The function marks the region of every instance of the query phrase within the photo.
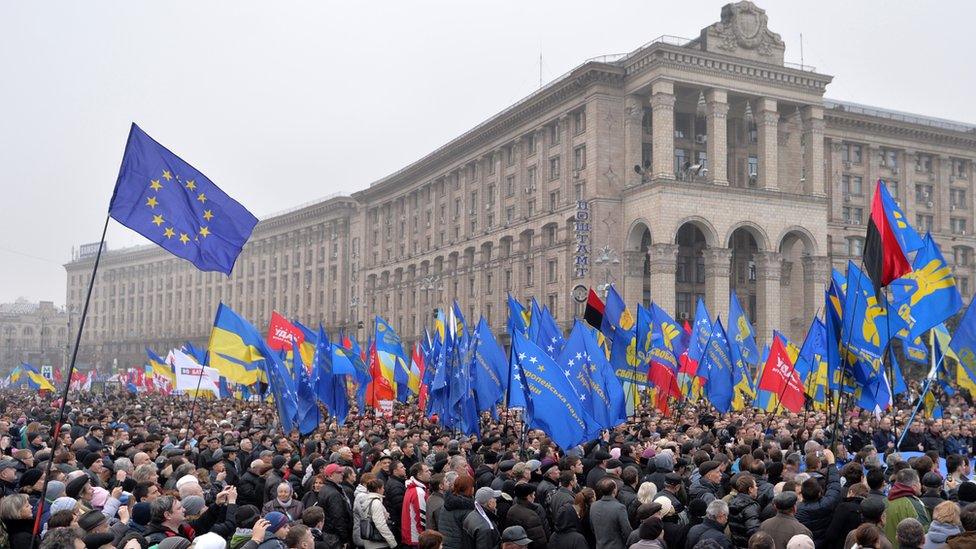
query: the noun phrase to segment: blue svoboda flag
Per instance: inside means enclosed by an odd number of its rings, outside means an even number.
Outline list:
[[[914,260],[912,271],[893,281],[890,285],[893,294],[892,303],[900,318],[904,320],[910,329],[906,339],[913,340],[928,330],[954,315],[962,306],[962,299],[951,270],[930,234],[926,234],[923,247],[919,250]]]
[[[257,218],[192,166],[154,140],[135,124],[132,124],[109,210],[111,217],[175,255],[191,262],[201,271],[217,271],[230,274],[237,258],[257,223]]]
[[[586,411],[581,400],[562,371],[551,357],[521,334],[514,333],[512,353],[514,365],[525,383],[524,388],[528,425],[542,430],[548,435],[564,450],[577,446],[586,440],[596,424]]]

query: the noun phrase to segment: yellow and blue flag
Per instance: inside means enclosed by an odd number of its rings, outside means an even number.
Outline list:
[[[753,373],[757,368],[759,354],[752,325],[748,317],[742,308],[734,290],[730,291],[729,327],[731,356],[733,364],[735,395],[733,403],[733,410],[744,410],[747,400],[751,401],[756,396],[755,389],[752,383]]]
[[[297,427],[301,436],[306,436],[317,429],[321,420],[321,416],[317,401],[315,388],[302,359],[302,353],[294,353],[293,373],[296,392],[296,404],[297,408],[296,419]],[[294,349],[298,344],[294,338],[291,343]]]
[[[528,327],[530,323],[530,316],[522,304],[518,301],[509,293],[507,299],[509,314],[507,329],[509,333],[516,332],[526,335],[528,331]]]
[[[54,391],[54,386],[32,365],[25,362],[14,369],[10,376],[10,381],[12,386],[24,386],[32,390],[45,390]]]
[[[409,395],[409,389],[408,385],[409,379],[407,360],[398,334],[388,322],[380,316],[375,316],[375,339],[376,352],[382,377],[387,380],[396,391],[397,401],[406,402]]]
[[[629,330],[633,328],[635,323],[635,319],[628,309],[625,302],[612,284],[608,289],[604,313],[601,330],[606,336],[612,339],[614,334],[618,329]]]
[[[257,218],[239,203],[225,193],[202,173],[154,140],[135,124],[132,124],[115,188],[108,213],[121,224],[139,233],[176,256],[187,260],[203,271],[217,271],[230,274],[237,258],[257,223]]]
[[[146,351],[150,366],[154,375],[157,375],[165,379],[169,382],[170,388],[176,388],[176,375],[172,365],[168,363],[147,347]]]
[[[954,315],[963,306],[962,297],[956,285],[951,268],[946,262],[939,248],[928,232],[924,239],[924,244],[915,257],[912,271],[895,280],[889,285],[892,291],[892,305],[898,312],[898,316],[905,320],[910,329],[906,339],[912,340],[920,336],[926,331]]]
[[[976,397],[976,304],[976,298],[971,300],[948,347],[957,361],[956,376],[956,381],[959,386],[969,391],[972,396]]]
[[[231,382],[244,385],[253,385],[258,382],[268,382],[267,378],[260,363],[267,358],[262,351],[266,345],[257,330],[228,306],[220,302],[218,307],[208,345],[210,367],[216,369]]]

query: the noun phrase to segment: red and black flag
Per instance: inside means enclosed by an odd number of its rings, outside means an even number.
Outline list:
[[[862,257],[864,269],[872,281],[876,295],[880,295],[880,289],[896,279],[911,271],[911,265],[896,234],[905,230],[903,227],[893,225],[899,223],[906,225],[903,214],[888,194],[883,182],[879,180],[874,194]]]
[[[599,330],[603,322],[604,310],[604,303],[592,288],[589,290],[584,313],[584,320],[593,327]]]

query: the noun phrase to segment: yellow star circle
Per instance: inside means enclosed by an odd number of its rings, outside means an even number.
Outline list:
[[[164,219],[162,215],[155,215],[154,214],[152,223],[153,223],[157,226],[161,226],[161,225],[164,221]]]
[[[146,205],[151,208],[155,208],[158,204],[158,200],[154,197],[148,197]]]
[[[214,216],[214,215],[211,210],[205,210],[203,214],[204,219],[208,221],[210,221]]]
[[[189,240],[188,234],[184,233],[180,233],[180,235],[179,239],[182,243],[187,244]]]
[[[189,190],[195,190],[196,186],[194,181],[192,180],[188,180],[186,184],[186,188]]]
[[[169,227],[164,230],[164,236],[167,238],[172,238],[175,234],[175,233],[172,227]]]
[[[161,183],[157,180],[152,180],[150,186],[153,190],[158,192],[162,187]]]
[[[172,175],[168,170],[164,170],[162,176],[163,178],[167,180],[167,181],[172,180],[173,176]]]
[[[206,237],[210,234],[208,227],[204,226],[202,227],[201,227],[199,232],[201,236],[205,238]]]
[[[207,199],[204,193],[200,193],[196,199],[202,203],[205,203]]]

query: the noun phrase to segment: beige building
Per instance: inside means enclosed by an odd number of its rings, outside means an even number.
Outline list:
[[[0,303],[0,372],[4,375],[22,362],[27,362],[41,370],[43,366],[52,366],[59,369],[63,366],[67,349],[69,320],[66,311],[56,307],[51,301],[31,302],[20,299],[12,303]]]
[[[884,178],[912,221],[937,236],[968,299],[973,272],[973,162],[976,157],[976,126],[823,99],[832,76],[784,62],[785,43],[767,27],[766,13],[748,1],[722,7],[721,20],[703,29],[695,40],[661,37],[625,55],[592,59],[405,168],[347,197],[335,197],[261,221],[230,277],[196,272],[191,265],[153,247],[110,251],[102,264],[84,342],[91,357],[141,361],[144,343],[159,349],[188,340],[205,341],[217,302],[224,300],[264,330],[272,310],[335,330],[357,330],[357,322],[382,314],[410,341],[420,334],[434,309],[457,299],[469,320],[483,314],[498,332],[504,332],[507,292],[523,300],[535,296],[566,328],[583,307],[573,298],[574,290],[614,283],[629,303],[654,301],[680,319],[693,315],[696,298],[702,296],[713,314],[727,315],[729,290],[735,290],[764,340],[776,328],[800,338],[821,303],[831,267],[859,257],[875,180]],[[68,262],[68,304],[79,309],[93,259],[89,255]]]

